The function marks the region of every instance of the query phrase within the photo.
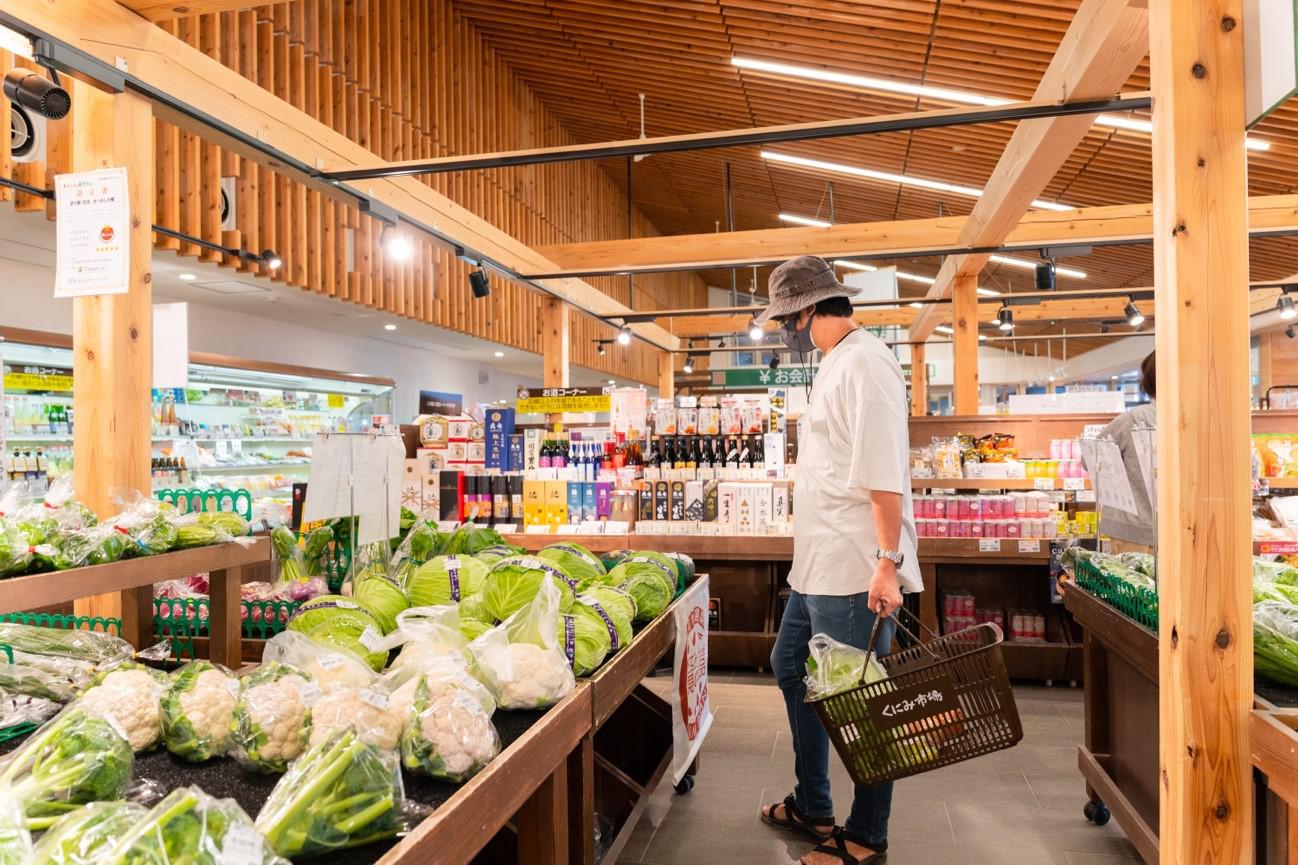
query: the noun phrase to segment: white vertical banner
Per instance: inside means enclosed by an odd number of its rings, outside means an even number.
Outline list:
[[[189,359],[187,303],[156,304],[152,307],[153,319],[152,385],[155,389],[176,388],[187,388]]]
[[[130,267],[130,208],[126,167],[117,167],[93,171],[58,174],[55,179],[56,223],[56,267],[54,296],[58,298],[127,293],[129,289]]]
[[[672,696],[673,738],[673,783],[679,783],[696,757],[713,720],[709,699],[708,678],[708,617],[709,581],[707,575],[701,575],[687,587],[683,596],[673,609],[676,631]]]

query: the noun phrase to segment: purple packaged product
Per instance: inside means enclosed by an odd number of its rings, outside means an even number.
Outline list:
[[[613,484],[609,482],[597,482],[594,484],[595,492],[596,518],[600,520],[606,520],[611,517],[612,507],[612,498]]]

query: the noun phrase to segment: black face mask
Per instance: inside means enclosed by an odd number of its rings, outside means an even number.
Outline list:
[[[788,349],[801,355],[808,355],[814,350],[815,346],[812,340],[810,331],[811,321],[814,316],[814,312],[803,328],[799,329],[797,323],[799,315],[795,314],[781,321],[781,338]]]

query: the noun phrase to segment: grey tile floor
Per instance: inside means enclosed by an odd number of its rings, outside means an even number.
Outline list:
[[[1022,687],[1015,689],[1026,737],[1017,747],[896,783],[890,831],[889,865],[1139,865],[1137,853],[1114,824],[1097,828],[1083,819],[1084,785],[1076,767],[1076,748],[1083,736],[1081,689]],[[686,865],[744,863],[748,865],[793,865],[812,846],[758,822],[760,804],[780,800],[793,788],[792,756],[782,699],[769,676],[723,674],[714,676],[710,687],[716,719],[702,751],[701,770],[692,794],[675,797],[669,785],[661,786],[618,861],[620,865]],[[842,819],[850,808],[851,784],[836,756],[831,756],[831,776],[838,816]]]

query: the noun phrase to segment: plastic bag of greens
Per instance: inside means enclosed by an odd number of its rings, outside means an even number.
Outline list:
[[[480,595],[490,568],[478,559],[465,556],[449,555],[435,557],[408,572],[405,584],[406,593],[412,606],[426,607],[457,603],[467,597]]]
[[[153,747],[161,740],[162,726],[160,700],[168,685],[166,674],[135,663],[127,663],[97,677],[72,705],[92,716],[108,721],[128,740],[133,750],[139,752]]]
[[[1263,601],[1255,605],[1253,617],[1254,647],[1254,671],[1275,682],[1298,687],[1298,607],[1284,602]]]
[[[664,613],[674,596],[676,574],[674,565],[664,560],[656,554],[643,554],[637,553],[627,558],[610,570],[606,579],[607,584],[623,590],[635,600],[637,622],[649,621]]]
[[[32,853],[32,842],[30,833],[27,827],[22,804],[15,798],[0,791],[0,865],[30,865]]]
[[[178,861],[190,865],[226,865],[233,862],[250,865],[275,865],[282,862],[256,830],[247,815],[233,799],[215,799],[199,788],[191,786],[173,790],[124,833],[101,859],[103,865],[172,865]]]
[[[194,661],[183,666],[171,674],[169,684],[161,699],[162,729],[164,743],[170,752],[192,762],[200,762],[226,753],[231,746],[230,734],[234,711],[240,690],[239,681],[230,671],[206,661]]]
[[[325,595],[304,602],[288,621],[286,633],[299,633],[310,638],[315,643],[336,648],[360,656],[374,671],[381,670],[387,661],[387,651],[376,650],[383,638],[382,626],[372,612],[353,599],[337,595]]]
[[[415,696],[401,740],[402,764],[411,771],[455,782],[466,781],[489,763],[500,752],[500,739],[487,710],[466,691],[454,688],[435,693],[422,675],[417,680]]]
[[[31,566],[33,553],[33,546],[16,522],[6,518],[0,518],[0,578],[22,574]]]
[[[268,661],[241,679],[238,698],[232,715],[231,738],[235,758],[240,762],[264,772],[281,772],[305,750],[310,732],[311,708],[322,693],[319,685],[304,671],[296,667],[275,661]]]
[[[308,532],[305,537],[302,552],[306,573],[309,577],[324,576],[328,569],[328,559],[331,545],[334,541],[334,532],[332,526],[326,524],[317,527]]]
[[[576,582],[559,564],[532,556],[505,557],[492,566],[483,585],[483,602],[490,615],[498,621],[503,621],[533,601],[546,577],[551,577],[559,593],[558,602],[560,612],[567,612],[571,607],[575,594]]]
[[[458,527],[446,540],[438,552],[445,555],[464,555],[473,556],[490,547],[505,544],[503,537],[494,529],[470,523],[466,523]]]
[[[20,803],[26,816],[28,828],[34,830],[47,829],[56,819],[86,803],[119,799],[126,795],[134,763],[134,754],[126,738],[114,723],[92,716],[74,704],[32,734],[0,767],[0,789]]]
[[[59,712],[62,707],[58,702],[44,698],[11,693],[0,687],[0,734],[11,728],[28,724],[39,725],[44,723]]]
[[[352,600],[371,613],[377,621],[382,634],[389,634],[396,628],[396,616],[410,605],[401,588],[389,573],[389,551],[385,543],[376,543],[363,548],[352,584]]]
[[[387,839],[407,830],[420,815],[418,807],[404,800],[398,755],[363,743],[354,728],[339,729],[296,759],[270,793],[254,824],[278,854],[294,860]]]
[[[178,530],[173,521],[177,515],[173,505],[142,495],[135,490],[115,496],[120,512],[109,522],[120,531],[124,529],[130,541],[126,551],[126,557],[157,555],[166,552],[177,546]]]
[[[255,539],[248,537],[249,525],[240,515],[229,512],[214,511],[182,514],[170,516],[170,520],[176,530],[175,548],[183,549],[229,542],[234,542],[245,546],[255,543]]]
[[[437,553],[439,540],[437,530],[426,522],[421,521],[415,524],[410,530],[391,558],[392,574],[397,583],[405,588],[411,572],[434,557]]]
[[[561,592],[554,578],[546,574],[533,601],[471,644],[470,649],[483,680],[495,695],[499,707],[507,709],[535,709],[551,705],[566,696],[575,686],[574,676],[556,630],[561,610]]]
[[[270,531],[270,538],[277,568],[279,582],[292,584],[306,581],[307,577],[303,560],[302,550],[298,547],[296,535],[288,528],[281,525]]]
[[[112,846],[132,827],[145,818],[148,812],[147,808],[133,802],[117,801],[91,803],[60,818],[42,835],[33,850],[30,865],[100,865]]]
[[[573,542],[551,544],[537,552],[538,557],[552,561],[560,565],[568,575],[577,581],[576,591],[581,592],[606,576],[607,572],[600,559],[580,544]]]
[[[871,657],[867,669],[866,664],[867,651],[837,641],[822,633],[818,633],[812,637],[808,644],[809,654],[804,681],[808,700],[818,700],[859,686],[863,681],[867,684],[887,678],[887,673],[876,657]]]

